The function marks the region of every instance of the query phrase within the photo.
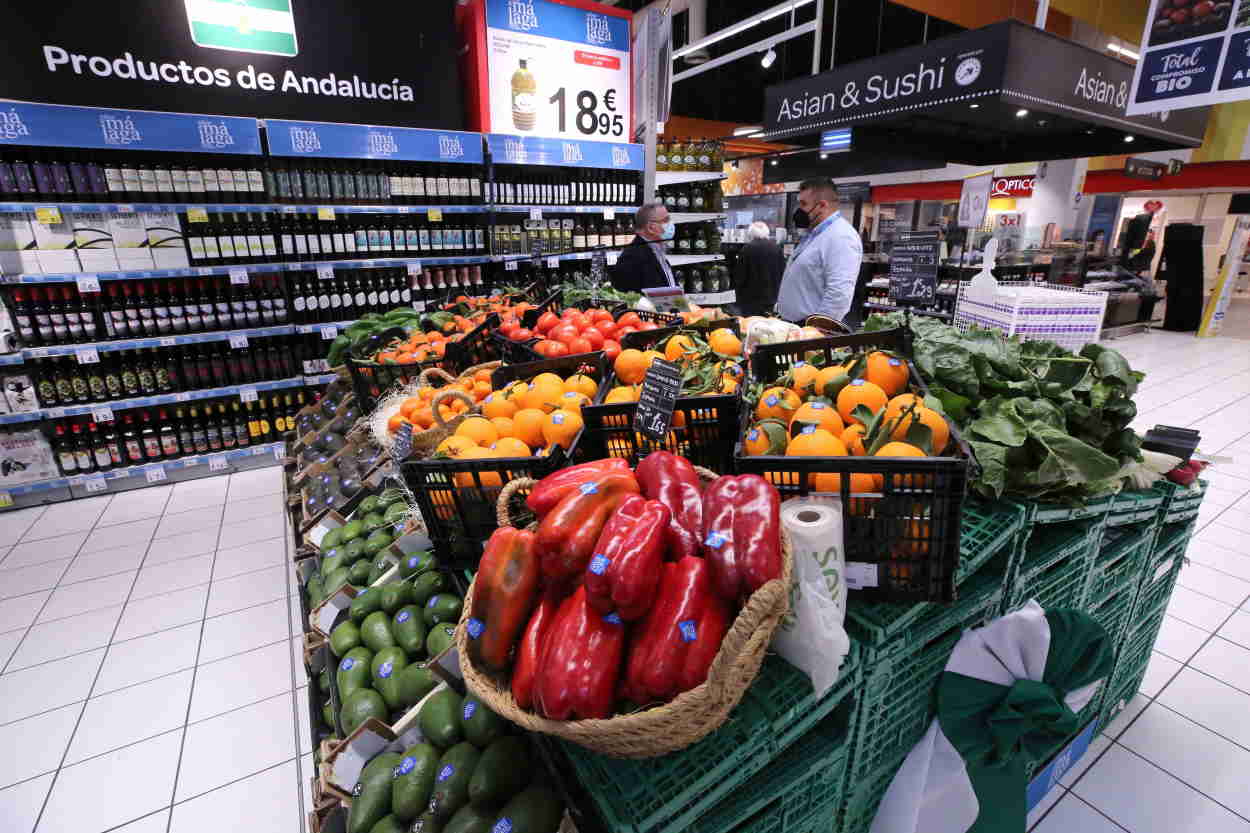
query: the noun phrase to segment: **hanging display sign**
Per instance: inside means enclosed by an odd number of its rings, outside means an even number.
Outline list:
[[[485,5],[483,41],[479,46],[479,66],[485,60],[486,79],[479,78],[483,132],[505,130],[532,135],[607,142],[627,141],[631,137],[632,95],[630,25],[631,13],[590,2],[539,0],[476,0]]]
[[[962,228],[979,228],[984,225],[989,201],[989,196],[993,180],[993,172],[986,172],[982,174],[968,177],[963,180],[958,211],[958,226]]]
[[[266,123],[270,152],[276,156],[305,156],[337,158],[385,159],[440,162],[481,163],[484,157],[481,135],[473,133],[364,125],[292,121],[269,119]]]
[[[1154,0],[1150,3],[1142,39],[1142,53],[1135,70],[1128,112],[1132,114],[1151,113],[1239,100],[1250,98],[1250,5],[1243,0],[1233,15],[1234,4],[1209,0]]]
[[[104,102],[130,108],[261,117],[310,118],[421,127],[461,127],[464,122],[463,89],[459,79],[454,3],[360,4],[344,0],[131,0],[112,13],[103,13],[99,3],[82,0],[27,4],[5,24],[6,48],[0,59],[0,77],[5,78],[5,95],[14,99],[76,105]]]
[[[220,116],[207,116],[87,107],[62,106],[9,101],[0,103],[0,144],[132,150],[258,154],[262,152],[257,119]]]
[[[574,141],[502,134],[489,134],[487,140],[493,162],[508,164],[545,165],[641,171],[645,165],[645,149],[643,145],[634,144]]]

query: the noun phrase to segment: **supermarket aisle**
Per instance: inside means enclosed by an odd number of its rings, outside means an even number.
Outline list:
[[[183,833],[245,829],[259,833],[295,833],[302,828],[297,752],[311,752],[308,729],[295,713],[303,683],[298,602],[290,596],[288,526],[282,510],[282,469],[270,468],[0,514],[0,744],[8,751],[0,765],[0,828],[15,833],[104,833]]]
[[[1236,462],[1208,470],[1209,486],[1193,539],[1140,693],[1092,745],[1088,753],[1032,817],[1034,833],[1175,833],[1200,829],[1206,833],[1250,833],[1250,792],[1246,788],[1250,757],[1250,609],[1250,340],[1250,331],[1234,330],[1229,336],[1199,341],[1190,336],[1159,331],[1110,343],[1148,375],[1137,398],[1139,409],[1138,430],[1162,423],[1201,430],[1203,451],[1233,456]]]

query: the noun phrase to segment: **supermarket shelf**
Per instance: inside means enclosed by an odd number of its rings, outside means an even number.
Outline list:
[[[310,323],[295,325],[294,330],[298,334],[319,333],[326,327],[332,327],[337,330],[341,330],[351,325],[356,319],[351,320],[332,322]]]
[[[680,255],[668,254],[668,258],[670,265],[687,265],[706,262],[724,261],[724,256],[719,254],[691,255]]]
[[[663,171],[656,171],[656,187],[678,184],[727,179],[726,175],[722,172],[713,171],[709,172]]]
[[[0,366],[12,366],[24,364],[25,358],[21,352],[16,352],[11,354],[0,355]]]
[[[43,409],[30,412],[11,414],[0,416],[0,425],[10,424],[91,414],[98,409],[108,408],[114,411],[156,406],[239,395],[247,390],[262,392],[303,386],[307,384],[303,375],[293,378],[158,395]]]
[[[260,264],[121,271],[38,274],[31,273],[4,276],[4,283],[13,284],[73,283],[84,277],[94,277],[101,281],[205,276],[230,274],[233,270],[242,270],[249,274],[259,274],[301,270],[313,270],[328,266],[335,269],[390,268],[410,265],[427,266],[487,263],[491,258],[487,255],[468,256],[401,258],[285,262]]]
[[[682,212],[676,213],[670,212],[670,218],[675,224],[679,224],[699,222],[709,222],[724,219],[727,215],[723,213],[693,212]]]
[[[30,359],[58,356],[71,356],[82,350],[94,348],[99,352],[174,346],[224,341],[236,336],[245,336],[249,339],[292,334],[295,328],[291,325],[276,325],[267,327],[146,338],[83,343],[31,348],[25,348],[21,352],[25,358]]]
[[[131,212],[144,213],[185,212],[190,208],[202,209],[207,212],[256,213],[272,212],[291,213],[315,213],[324,208],[339,213],[426,213],[431,209],[447,213],[481,213],[490,210],[486,204],[468,205],[358,205],[246,203],[78,203],[49,200],[40,202],[24,202],[0,203],[0,213],[14,213],[33,212],[37,207],[55,206],[67,212]]]
[[[326,373],[324,374],[305,376],[304,379],[308,385],[315,385],[328,384],[339,378],[338,374],[334,373]]]
[[[533,209],[537,209],[557,214],[594,214],[609,211],[626,214],[634,214],[640,206],[588,205],[545,205],[537,204],[515,205],[502,205],[496,204],[490,208],[497,213],[527,213]]]
[[[599,250],[574,252],[558,254],[543,254],[542,259],[544,263],[551,258],[558,258],[561,262],[572,260],[592,260],[595,251],[603,251],[607,254],[614,253],[619,254],[623,249],[617,248]],[[532,254],[516,254],[514,255],[498,255],[492,256],[492,261],[496,262],[517,261],[528,261],[532,259]]]
[[[687,293],[685,298],[694,303],[703,306],[714,306],[723,304],[734,303],[736,300],[736,290],[729,290],[715,293]]]
[[[224,462],[268,454],[279,457],[285,453],[285,442],[275,442],[239,449],[235,449],[150,463],[85,475],[76,475],[32,482],[11,487],[0,492],[12,497],[74,486],[83,487],[89,491],[101,491],[104,481],[116,481],[141,476],[147,477],[151,482],[159,482],[164,476],[149,473],[157,470],[174,471],[207,464],[214,459],[220,459]],[[102,484],[94,489],[93,484]]]

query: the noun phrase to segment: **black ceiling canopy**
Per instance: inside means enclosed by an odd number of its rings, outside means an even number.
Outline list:
[[[928,159],[940,155],[945,161],[979,164],[1143,152],[1201,145],[1210,108],[1193,108],[1130,118],[1123,113],[1134,69],[1121,61],[1016,21],[1006,21],[849,64],[825,73],[769,87],[765,94],[764,134],[757,137],[816,147],[821,130],[855,127],[855,148],[877,147],[886,140],[895,151],[911,147]],[[822,163],[837,168],[850,162],[831,158]]]

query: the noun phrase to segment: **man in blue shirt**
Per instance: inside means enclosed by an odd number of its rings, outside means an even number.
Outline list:
[[[797,246],[785,270],[778,297],[777,310],[781,318],[801,324],[807,317],[818,314],[842,321],[850,310],[862,259],[862,245],[859,234],[838,211],[839,201],[834,183],[829,178],[815,178],[800,183],[799,208],[794,215],[795,227],[812,229]]]

